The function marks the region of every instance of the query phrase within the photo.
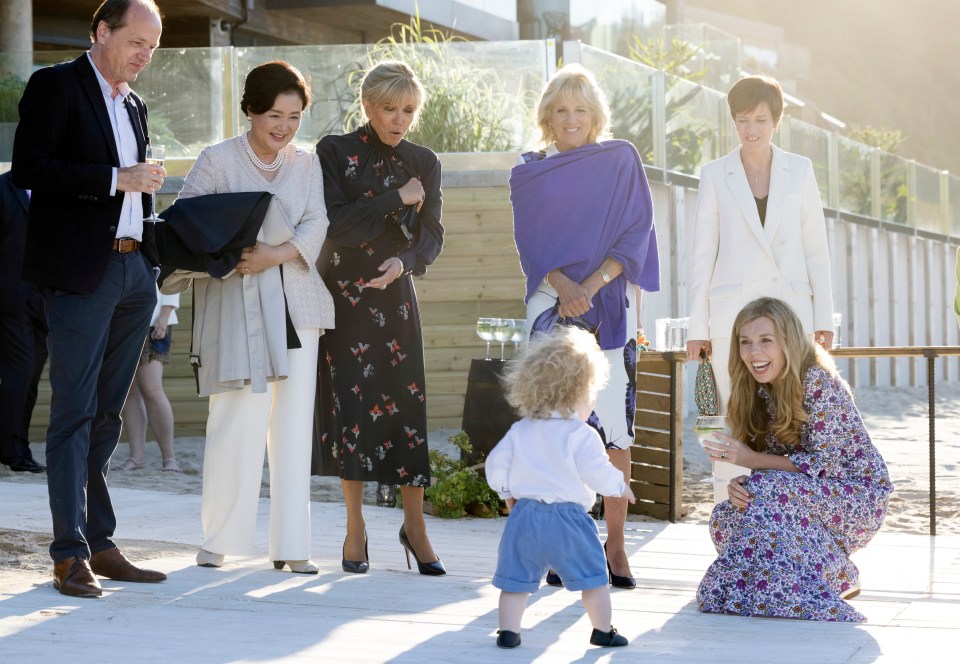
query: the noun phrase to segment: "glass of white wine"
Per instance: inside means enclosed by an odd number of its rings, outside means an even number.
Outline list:
[[[499,324],[499,318],[479,318],[477,324],[476,330],[479,337],[486,342],[486,348],[485,359],[490,360],[490,342],[494,340],[494,327]]]
[[[507,318],[500,318],[498,324],[494,327],[493,332],[495,340],[501,343],[501,355],[500,360],[504,361],[504,351],[505,343],[511,340],[513,336],[515,328],[514,320]]]
[[[145,156],[147,164],[163,166],[165,158],[165,146],[161,144],[147,144]],[[151,211],[149,216],[145,217],[144,221],[154,223],[163,221],[156,213],[155,192],[151,191]]]
[[[514,326],[513,333],[510,340],[513,342],[514,346],[515,355],[519,355],[519,345],[526,337],[526,319],[513,319]]]
[[[707,442],[715,445],[721,442],[713,435],[718,432],[729,434],[725,416],[706,416],[702,415],[697,418],[694,426],[694,430],[698,443],[706,450]],[[704,483],[712,483],[718,480],[715,474],[715,465],[716,461],[711,458],[711,475],[700,481]]]

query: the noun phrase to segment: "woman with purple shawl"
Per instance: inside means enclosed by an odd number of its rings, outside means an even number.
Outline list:
[[[636,394],[635,375],[638,290],[659,291],[659,264],[651,198],[639,154],[630,142],[605,139],[610,115],[604,96],[591,73],[579,65],[567,65],[550,80],[543,91],[536,116],[545,149],[523,154],[510,177],[515,238],[526,283],[527,322],[532,335],[566,321],[593,329],[610,365],[610,381],[600,393],[589,421],[600,433],[611,459],[628,481]],[[635,588],[624,544],[627,500],[604,497],[604,508],[607,524],[606,550],[611,583],[616,587]],[[546,582],[557,585],[563,582],[551,571]]]

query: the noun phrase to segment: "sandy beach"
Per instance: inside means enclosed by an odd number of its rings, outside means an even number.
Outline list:
[[[884,529],[926,535],[929,523],[929,485],[927,395],[926,388],[888,388],[863,388],[856,393],[856,400],[873,440],[887,461],[895,487]],[[960,408],[960,384],[938,384],[937,388],[936,444],[937,529],[940,534],[960,533]],[[158,491],[157,510],[163,510],[162,493],[200,494],[202,484],[203,437],[185,437],[176,439],[176,455],[184,472],[178,473],[162,472],[158,448],[155,443],[148,443],[145,468],[132,471],[111,471],[110,486]],[[31,531],[0,530],[0,584],[14,575],[48,570],[49,523],[37,523]],[[684,506],[688,511],[683,523],[706,524],[712,505],[712,485],[698,482],[709,473],[709,463],[692,435],[693,416],[687,418],[684,454],[685,478],[683,496]],[[191,546],[161,542],[123,542],[119,544],[137,559],[178,555],[196,550]],[[319,502],[339,502],[341,498],[338,478],[314,477],[312,481],[312,500]],[[15,473],[0,465],[0,496],[5,483],[45,483],[44,474]],[[430,445],[453,452],[446,440],[453,430],[440,430],[430,434]],[[121,443],[114,457],[113,466],[119,466],[128,456],[127,444]],[[366,503],[375,504],[375,485],[367,484]],[[269,494],[269,474],[265,467],[261,495],[265,497]],[[34,457],[43,462],[43,445],[36,443],[32,445]],[[123,518],[123,504],[115,505],[119,518]],[[631,521],[647,521],[645,517],[630,515]]]

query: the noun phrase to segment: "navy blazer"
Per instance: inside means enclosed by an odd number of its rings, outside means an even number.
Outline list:
[[[75,60],[39,70],[31,76],[19,104],[20,121],[14,139],[12,173],[17,187],[32,190],[29,225],[24,259],[23,278],[48,287],[79,293],[90,293],[97,288],[105,272],[115,237],[124,194],[109,195],[113,167],[121,167],[109,116],[95,71],[85,53]],[[146,106],[136,94],[128,96],[133,106],[131,114],[138,146],[138,159],[143,162],[148,139]],[[144,224],[143,252],[153,265],[158,263],[152,236],[152,225]],[[143,194],[144,211],[149,211],[150,196]]]

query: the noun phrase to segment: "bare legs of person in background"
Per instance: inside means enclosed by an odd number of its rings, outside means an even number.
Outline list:
[[[163,389],[163,364],[158,361],[149,361],[138,368],[122,413],[130,445],[130,458],[122,467],[125,471],[143,467],[148,422],[156,436],[163,460],[163,470],[172,471],[180,471],[179,466],[175,458],[173,432],[174,434],[174,421],[172,407]]]
[[[438,559],[428,538],[423,513],[424,489],[421,487],[399,486],[404,510],[404,530],[419,560],[427,562],[434,561]],[[343,556],[345,560],[359,561],[366,560],[365,549],[365,523],[362,512],[363,496],[363,481],[343,480],[341,482],[347,513],[347,531],[344,547]]]
[[[628,506],[628,499],[610,497],[606,496],[604,500],[604,509],[607,526],[606,548],[608,561],[613,575],[629,577],[633,576],[625,550],[625,540],[624,531]],[[612,464],[624,473],[625,482],[630,482],[630,466],[631,462],[630,449],[622,450],[608,449],[607,453]]]

